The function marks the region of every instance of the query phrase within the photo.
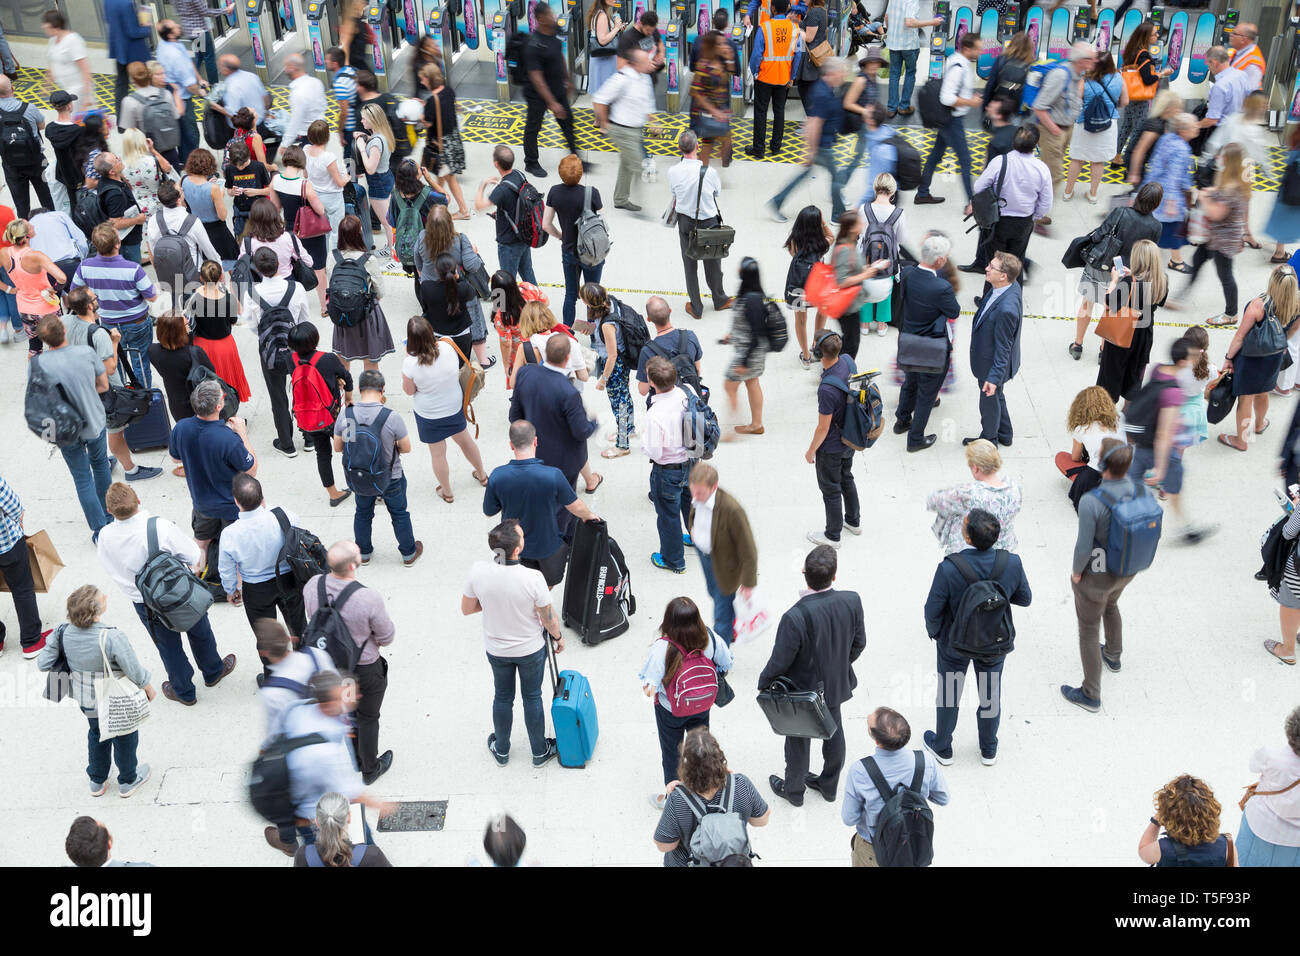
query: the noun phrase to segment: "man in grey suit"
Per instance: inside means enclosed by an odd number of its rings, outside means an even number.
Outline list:
[[[65,841],[65,852],[76,867],[127,866],[153,866],[147,863],[135,863],[115,860],[110,857],[113,841],[110,833],[103,824],[89,816],[80,816],[73,821]]]
[[[1020,362],[1020,341],[1023,317],[1022,289],[1017,281],[1022,271],[1022,261],[1011,253],[999,252],[992,257],[985,271],[990,290],[983,298],[972,322],[970,350],[970,368],[980,387],[979,405],[981,420],[981,435],[963,439],[964,446],[981,438],[1008,447],[1012,445],[1013,430],[1004,395],[1005,386],[1018,371]]]

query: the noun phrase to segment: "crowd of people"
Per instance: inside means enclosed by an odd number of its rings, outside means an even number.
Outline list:
[[[1268,287],[1241,303],[1231,261],[1248,245],[1263,66],[1248,23],[1206,55],[1215,80],[1202,118],[1166,92],[1138,31],[1120,59],[1083,41],[1044,77],[1031,110],[1021,109],[1028,44],[1017,34],[978,94],[979,37],[968,33],[944,64],[939,100],[949,113],[915,182],[902,186],[907,146],[888,121],[910,113],[920,31],[915,0],[887,4],[889,86],[877,80],[885,51],[869,44],[856,65],[816,53],[827,28],[823,1],[755,0],[753,159],[782,151],[788,90],[803,101],[804,168],[766,204],[773,218],[814,166],[828,172],[829,202],[799,210],[784,242],[791,263],[782,286],[749,256],[700,255],[699,234],[722,227],[723,183],[712,163],[732,164],[728,79],[737,70],[723,10],[692,51],[691,119],[667,182],[688,292],[681,324],[661,295],[636,304],[602,284],[610,236],[633,235],[655,173],[643,146],[665,53],[653,11],[626,25],[608,3],[590,7],[594,117],[620,154],[612,203],[586,182],[574,139],[571,87],[550,6],[541,2],[524,55],[526,118],[522,161],[503,143],[469,203],[458,180],[469,171],[453,92],[435,61],[417,64],[423,152],[366,65],[367,28],[355,10],[340,46],[327,50],[328,89],[290,54],[287,111],[234,56],[214,57],[203,3],[176,3],[182,22],[160,21],[152,55],[143,28],[109,0],[110,54],[120,67],[112,109],[97,107],[84,46],[58,11],[48,12],[52,123],[0,76],[0,112],[18,109],[27,147],[5,137],[3,174],[12,194],[0,260],[3,337],[27,342],[29,425],[62,453],[101,568],[131,603],[160,656],[162,698],[189,707],[232,673],[237,654],[219,655],[207,608],[217,600],[243,607],[256,650],[266,723],[254,746],[284,763],[286,811],[265,828],[265,842],[304,866],[389,866],[361,814],[393,811],[370,790],[395,762],[379,737],[395,623],[362,569],[385,559],[372,528],[382,498],[402,566],[419,563],[432,515],[408,505],[413,433],[428,449],[440,501],[473,492],[496,523],[463,581],[461,613],[479,618],[494,686],[487,751],[507,765],[517,693],[535,768],[562,755],[546,728],[544,672],[566,642],[553,591],[565,579],[577,522],[601,521],[588,446],[609,403],[605,461],[644,453],[658,544],[648,564],[682,576],[698,556],[710,609],[683,593],[668,602],[638,678],[654,709],[662,766],[653,841],[667,865],[751,865],[748,829],[770,821],[772,806],[749,776],[731,771],[709,716],[736,696],[726,679],[760,577],[756,530],[739,498],[720,487],[731,440],[765,434],[762,380],[786,336],[780,299],[793,309],[800,367],[819,371],[807,453],[826,512],[801,566],[806,589],[778,619],[756,692],[816,691],[818,731],[784,732],[784,768],[765,782],[771,795],[799,808],[811,789],[841,807],[855,866],[929,864],[935,806],[944,806],[966,673],[975,671],[980,762],[997,763],[1001,684],[1015,634],[1011,609],[1032,602],[1015,525],[1026,495],[1001,458],[1017,436],[1005,387],[1019,372],[1031,238],[1048,230],[1054,203],[1072,201],[1085,166],[1094,204],[1106,164],[1127,166],[1132,193],[1076,244],[1080,304],[1068,353],[1077,361],[1099,304],[1102,345],[1096,382],[1077,394],[1065,423],[1072,447],[1055,458],[1078,516],[1071,571],[1083,678],[1060,695],[1090,714],[1100,711],[1102,673],[1122,670],[1122,592],[1152,562],[1139,545],[1116,550],[1117,529],[1151,550],[1131,516],[1165,501],[1185,542],[1202,542],[1216,526],[1191,520],[1182,492],[1185,456],[1236,401],[1236,426],[1217,441],[1242,453],[1269,428],[1269,395],[1292,392],[1300,349],[1300,290],[1286,244],[1300,238],[1300,212],[1280,190],[1266,232],[1278,242]],[[932,729],[914,736],[908,716],[882,705],[865,722],[875,752],[845,766],[851,737],[840,710],[853,695],[868,628],[859,594],[835,585],[844,537],[865,531],[850,428],[862,335],[899,333],[892,429],[905,454],[936,446],[929,418],[953,380],[961,271],[983,276],[963,358],[978,389],[979,433],[962,440],[971,480],[927,497],[942,554],[923,611],[940,685]],[[146,707],[155,687],[103,591],[86,583],[44,616],[67,620],[45,631],[29,571],[22,496],[37,491],[9,468],[0,479],[0,564],[17,610],[21,654],[64,680],[88,720],[89,793],[131,796],[151,775],[136,727],[103,726],[110,691]],[[1137,855],[1151,865],[1295,865],[1300,848],[1300,709],[1286,718],[1286,748],[1263,748],[1236,842],[1219,832],[1221,807],[1204,781],[1184,774],[1160,789]],[[277,454],[311,450],[330,507],[353,503],[352,538],[324,545],[302,526],[285,487],[265,494],[242,405],[255,397],[232,330],[252,329]],[[158,380],[173,424],[162,440],[191,501],[189,529],[146,509],[136,488],[164,472],[132,458],[130,395]],[[957,156],[968,212],[986,190],[1002,200],[997,222],[982,225],[974,261],[956,266],[950,236],[904,215],[901,198],[934,205],[933,176],[947,149]],[[1152,358],[1155,310],[1176,308],[1211,259],[1224,289],[1225,309],[1205,324],[1238,328],[1217,365],[1199,325]],[[1271,583],[1283,639],[1263,642],[1269,656],[1293,666],[1300,621],[1300,510],[1278,522],[1281,557]],[[703,383],[701,260],[713,310],[728,316],[721,405]],[[108,829],[80,816],[67,836],[67,855],[79,867],[113,863]],[[494,865],[518,865],[526,842],[518,821],[491,820],[483,844]],[[537,136],[549,112],[569,143],[548,192]],[[497,376],[511,393],[507,422],[476,421],[472,399]],[[385,314],[387,276],[403,271],[413,281],[419,315]],[[978,108],[993,130],[983,170],[974,170],[964,115]],[[495,250],[481,251],[455,224],[483,212],[495,218]],[[380,369],[401,346],[400,389],[413,400],[413,424],[387,403],[399,380]],[[479,427],[508,439],[513,459],[489,471]],[[827,267],[831,293],[816,302],[803,294],[817,266]],[[455,486],[449,439],[468,463],[468,492]],[[865,195],[846,204],[845,187],[859,165],[867,169]],[[840,166],[833,149],[843,135],[857,136],[852,162]],[[1286,174],[1300,177],[1300,140],[1292,138]],[[537,272],[565,290],[555,312]],[[822,739],[822,769],[810,773],[811,740]],[[199,138],[195,99],[215,118]],[[710,442],[698,427],[725,418]],[[537,253],[549,235],[560,254]]]

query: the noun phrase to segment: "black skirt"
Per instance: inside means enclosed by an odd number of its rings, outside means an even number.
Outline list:
[[[239,257],[239,248],[224,219],[202,223],[206,233],[213,247],[223,261],[234,260]]]

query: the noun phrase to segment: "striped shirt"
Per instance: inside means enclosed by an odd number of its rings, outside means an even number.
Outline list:
[[[196,36],[208,30],[207,18],[214,18],[224,15],[224,7],[208,8],[205,0],[174,0],[173,5],[177,12],[184,33],[188,36]]]
[[[133,322],[148,316],[147,300],[156,297],[157,291],[141,266],[119,255],[108,257],[98,255],[82,260],[71,282],[74,287],[87,287],[96,293],[100,303],[99,314],[103,324],[112,325]]]
[[[356,96],[357,92],[356,71],[352,66],[345,66],[335,73],[332,85],[332,97],[341,104],[349,104],[344,131],[350,133],[356,129]]]
[[[8,552],[24,537],[20,522],[23,512],[21,502],[17,495],[4,479],[0,476],[0,553]]]

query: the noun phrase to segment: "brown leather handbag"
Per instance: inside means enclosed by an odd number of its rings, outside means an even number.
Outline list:
[[[1113,311],[1107,310],[1096,326],[1095,333],[1105,341],[1119,348],[1131,348],[1135,328],[1142,320],[1141,313],[1131,308],[1123,307]]]
[[[1246,806],[1251,797],[1258,795],[1263,796],[1272,795],[1276,795],[1288,792],[1300,784],[1300,778],[1286,787],[1279,790],[1271,791],[1257,791],[1258,782],[1252,784],[1245,787],[1245,792],[1239,803],[1239,809],[1244,812]]]

